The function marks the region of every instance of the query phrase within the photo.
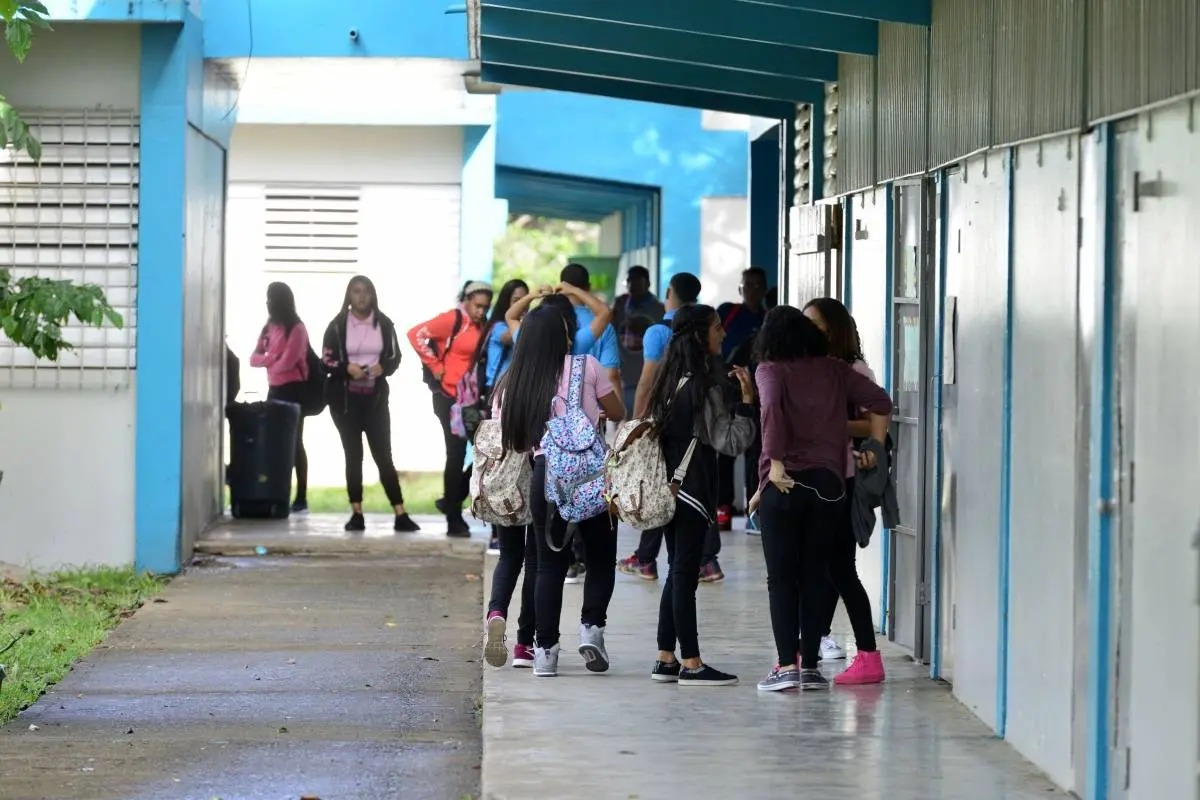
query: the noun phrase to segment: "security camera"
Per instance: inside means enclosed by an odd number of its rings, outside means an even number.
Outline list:
[[[358,41],[359,37],[359,31],[355,28],[351,28],[349,31],[349,36],[352,41]]]

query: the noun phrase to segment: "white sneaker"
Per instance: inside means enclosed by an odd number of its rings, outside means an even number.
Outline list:
[[[822,660],[842,660],[846,659],[847,655],[846,651],[838,645],[835,639],[831,636],[822,637],[820,648],[820,656]]]
[[[548,650],[541,647],[535,648],[533,673],[535,677],[556,677],[560,650],[560,645],[556,644]]]
[[[604,642],[605,628],[591,625],[580,625],[580,639],[579,652],[585,662],[586,669],[593,672],[604,672],[608,670],[610,665]]]

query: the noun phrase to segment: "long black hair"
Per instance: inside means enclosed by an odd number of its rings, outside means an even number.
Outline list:
[[[297,312],[293,291],[288,284],[281,282],[272,282],[267,288],[267,307],[269,322],[283,326],[285,330],[285,335],[290,335],[292,329],[301,322]]]
[[[651,389],[649,411],[651,417],[661,428],[670,416],[678,385],[684,376],[691,376],[685,390],[696,400],[702,399],[716,380],[713,370],[713,358],[707,341],[717,312],[708,305],[687,305],[677,311],[672,322],[672,335],[666,352],[658,369]]]
[[[492,307],[490,317],[484,328],[472,362],[477,365],[483,361],[486,355],[489,341],[496,324],[504,324],[506,315],[512,305],[513,296],[518,289],[523,289],[528,292],[528,286],[525,281],[518,279],[512,279],[503,285]]]
[[[522,323],[510,366],[500,385],[502,444],[505,451],[529,452],[541,439],[551,412],[551,403],[558,390],[566,357],[572,351],[567,319],[559,308],[543,305],[527,315]]]
[[[368,290],[371,298],[371,306],[370,310],[373,315],[373,325],[378,328],[380,312],[378,306],[378,297],[375,285],[369,278],[363,275],[356,275],[350,279],[347,285],[342,303],[341,309],[338,316],[344,330],[346,320],[351,312],[351,291],[355,285],[361,285]]]
[[[567,326],[569,338],[573,344],[577,336],[578,330],[578,318],[575,313],[574,307],[569,298],[561,294],[553,294],[546,296],[541,302],[538,308],[554,309],[563,315],[564,321]]]
[[[816,324],[794,306],[777,306],[767,312],[755,343],[755,362],[760,363],[788,361],[806,357],[823,357],[829,355],[829,340]]]
[[[836,299],[827,297],[812,299],[805,305],[804,309],[814,308],[819,314],[825,325],[825,333],[829,341],[829,355],[852,364],[865,360],[862,350],[861,342],[855,321],[844,305]]]

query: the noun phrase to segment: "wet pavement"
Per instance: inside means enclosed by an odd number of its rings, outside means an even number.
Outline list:
[[[826,692],[759,693],[755,685],[774,663],[760,539],[739,532],[724,534],[721,560],[727,579],[722,583],[699,586],[700,648],[705,661],[741,677],[736,687],[683,689],[648,679],[657,651],[655,639],[658,601],[662,585],[619,574],[609,614],[607,646],[613,665],[608,674],[587,673],[577,652],[582,585],[565,586],[559,678],[534,678],[529,670],[485,668],[483,796],[486,800],[517,800],[528,796],[614,800],[665,798],[857,798],[861,800],[1023,800],[1066,796],[952,697],[948,686],[930,681],[927,672],[898,650],[884,648],[888,679],[885,685],[834,688]],[[623,530],[619,554],[629,554],[636,546],[636,533]],[[840,607],[834,633],[848,639],[849,626]],[[846,662],[824,664],[825,676],[832,678]],[[660,556],[659,572],[665,579],[666,554]],[[509,612],[514,618],[520,608],[519,595]]]
[[[315,798],[400,798],[454,800],[478,795],[480,754],[478,617],[481,601],[480,556],[384,556],[373,557],[209,558],[173,581],[155,602],[145,606],[36,704],[0,731],[0,798],[95,800]]]

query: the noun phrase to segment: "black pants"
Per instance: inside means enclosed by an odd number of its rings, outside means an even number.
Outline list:
[[[535,593],[536,638],[539,646],[548,649],[559,643],[563,592],[565,576],[574,558],[573,548],[569,545],[564,547],[567,524],[555,514],[549,532],[557,551],[547,543],[547,514],[549,507],[543,492],[538,490],[545,481],[545,460],[540,455],[535,461],[532,481],[531,504],[537,548],[537,579]],[[615,584],[615,566],[617,547],[617,532],[606,512],[578,524],[577,536],[585,538],[584,554],[586,567],[581,616],[581,623],[602,627],[606,626],[607,612]]]
[[[433,396],[433,409],[443,429],[446,456],[443,479],[443,496],[447,511],[447,516],[452,519],[461,517],[463,503],[469,493],[470,470],[464,472],[467,447],[467,440],[454,435],[450,425],[450,410],[456,400],[439,391],[434,391]]]
[[[636,554],[639,563],[644,565],[656,562],[660,553],[666,528],[657,528],[642,532]],[[719,529],[715,522],[710,524],[703,538],[703,547],[701,563],[708,563],[717,559],[721,549],[721,539]]]
[[[380,480],[390,504],[395,506],[404,504],[403,495],[392,457],[389,407],[386,394],[378,392],[369,395],[348,392],[344,409],[336,402],[330,405],[330,412],[339,434],[345,457],[345,476],[349,502],[355,505],[363,501],[363,439],[364,435],[379,473]]]
[[[710,525],[708,520],[685,503],[677,503],[675,518],[667,527],[662,529],[668,552],[669,570],[660,601],[657,638],[659,650],[673,653],[678,640],[681,659],[699,658],[696,600],[699,571]]]
[[[515,527],[498,526],[497,530],[500,544],[500,555],[494,571],[491,598],[489,604],[489,612],[499,612],[507,618],[509,608],[523,565],[524,575],[521,590],[521,609],[518,621],[517,642],[530,647],[534,645],[535,623],[535,590],[538,568],[538,549],[533,526]]]
[[[299,417],[296,439],[294,465],[296,480],[296,490],[295,503],[306,503],[306,498],[308,471],[308,464],[307,455],[303,444],[304,416],[302,412]],[[303,399],[305,388],[304,382],[294,382],[278,386],[269,387],[267,396],[268,400],[278,400],[303,405]]]
[[[829,470],[813,469],[791,474],[797,483],[786,495],[769,483],[763,491],[760,510],[763,549],[766,563],[770,613],[779,664],[793,664],[798,648],[801,653],[801,665],[805,668],[816,668],[825,614],[825,592],[828,579],[828,553],[832,539],[842,524],[845,503],[841,479]]]
[[[828,566],[829,578],[825,585],[825,598],[824,635],[830,634],[838,598],[842,598],[852,625],[857,647],[861,651],[871,652],[876,649],[874,625],[869,597],[856,571],[857,542],[852,528],[849,498],[853,497],[854,478],[847,478],[846,483],[846,501],[843,505],[841,524],[835,532],[828,551]]]
[[[736,457],[718,454],[718,506],[737,507],[734,478]],[[758,487],[758,463],[761,452],[761,433],[757,433],[744,455],[745,459],[744,466],[745,503],[740,506],[744,509],[748,507],[750,499]]]

